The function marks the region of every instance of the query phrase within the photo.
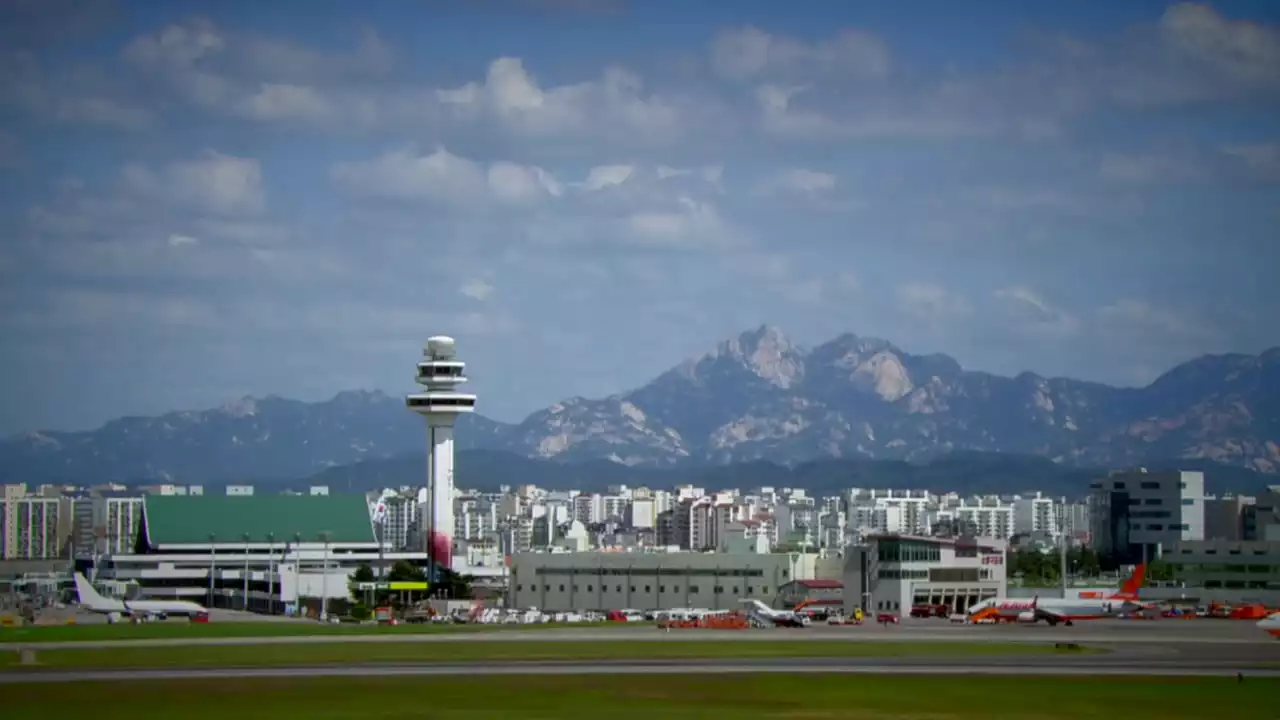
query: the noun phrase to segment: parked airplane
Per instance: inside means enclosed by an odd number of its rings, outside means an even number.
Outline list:
[[[79,602],[82,609],[106,615],[109,623],[115,623],[127,616],[143,619],[163,619],[170,615],[202,616],[207,617],[208,610],[197,603],[178,600],[124,600],[107,598],[99,594],[83,574],[75,573],[74,577]]]
[[[1276,612],[1258,622],[1257,626],[1265,631],[1274,638],[1280,639],[1280,612]]]
[[[1037,596],[1030,600],[1003,598],[993,598],[979,603],[968,609],[969,620],[1013,621],[1031,623],[1043,620],[1051,626],[1055,626],[1060,622],[1066,625],[1072,625],[1074,621],[1108,618],[1127,613],[1139,612],[1147,607],[1138,599],[1138,592],[1143,583],[1146,565],[1139,565],[1118,592],[1104,598],[1092,599],[1048,598],[1042,599]]]
[[[748,614],[756,616],[762,621],[780,627],[805,627],[807,623],[805,618],[793,611],[777,610],[769,607],[759,600],[751,599],[745,599],[740,601],[747,609]]]

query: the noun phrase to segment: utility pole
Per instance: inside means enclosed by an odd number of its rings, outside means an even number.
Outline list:
[[[320,533],[320,539],[324,542],[323,556],[322,594],[321,601],[320,617],[321,621],[328,621],[327,604],[328,597],[327,593],[328,585],[329,553],[329,545],[331,534],[328,530]]]
[[[249,547],[250,537],[250,533],[244,533],[243,537],[244,543],[243,593],[242,596],[242,610],[247,612],[249,607],[249,575],[250,553]]]
[[[212,533],[209,535],[210,549],[209,591],[209,608],[215,607],[214,585],[215,581],[216,565],[216,535]]]
[[[268,587],[267,596],[268,600],[267,609],[267,614],[271,615],[274,614],[275,596],[275,567],[274,544],[274,533],[272,532],[267,534],[268,546]]]

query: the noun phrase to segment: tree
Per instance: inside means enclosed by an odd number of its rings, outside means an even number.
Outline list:
[[[387,577],[388,581],[393,582],[420,582],[424,580],[425,576],[422,568],[407,560],[398,560],[391,567]]]
[[[459,574],[447,568],[438,566],[436,580],[431,589],[433,595],[453,599],[466,599],[471,597],[471,585],[474,581],[473,577]]]

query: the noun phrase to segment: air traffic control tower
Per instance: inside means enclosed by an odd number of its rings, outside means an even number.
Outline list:
[[[434,336],[427,340],[422,361],[418,363],[416,381],[424,390],[406,397],[407,408],[425,417],[427,429],[427,481],[429,504],[426,532],[427,550],[431,562],[450,569],[452,560],[452,542],[455,530],[453,506],[454,468],[454,425],[458,414],[474,412],[476,395],[457,392],[457,386],[467,381],[464,362],[457,361],[455,339],[445,336]]]

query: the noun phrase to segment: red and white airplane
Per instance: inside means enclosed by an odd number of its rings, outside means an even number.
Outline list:
[[[1274,638],[1280,639],[1280,612],[1276,612],[1271,614],[1257,623],[1257,627],[1261,628]]]
[[[1138,597],[1138,592],[1144,582],[1145,564],[1136,567],[1133,573],[1117,592],[1106,597],[1094,599],[1046,598],[1035,597],[1030,600],[1005,598],[993,598],[979,603],[968,609],[968,616],[971,621],[1010,621],[1033,623],[1043,620],[1052,627],[1058,624],[1072,625],[1074,621],[1100,619],[1136,612],[1148,608]]]

